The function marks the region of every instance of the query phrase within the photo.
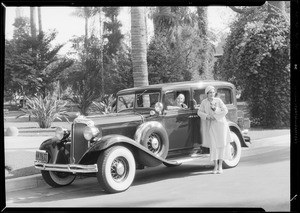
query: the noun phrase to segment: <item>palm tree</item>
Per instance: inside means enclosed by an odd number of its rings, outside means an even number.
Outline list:
[[[213,79],[213,74],[211,70],[209,70],[209,61],[208,63],[209,55],[209,48],[208,29],[208,22],[207,11],[207,7],[197,7],[198,20],[199,36],[200,37],[203,39],[203,49],[199,52],[201,62],[200,63],[199,71],[201,80],[202,79]]]
[[[172,12],[171,7],[158,7],[153,19],[154,23],[154,31],[156,38],[157,36],[166,37],[170,44],[174,44],[176,41],[176,34],[175,36],[176,30],[177,21],[176,19],[176,15]]]
[[[43,33],[42,32],[42,22],[41,11],[41,7],[38,7],[38,20],[39,30],[39,34]]]
[[[145,18],[145,8],[141,7],[132,7],[131,10],[131,35],[132,55],[133,73],[134,85],[135,87],[140,86],[145,86],[149,85],[148,78],[147,59],[146,61],[147,53],[146,37]]]
[[[30,20],[31,36],[34,38],[36,38],[36,8],[34,7],[30,7]]]
[[[85,22],[85,47],[88,37],[89,37],[88,32],[89,19],[94,16],[98,12],[98,8],[92,7],[77,7],[73,13],[71,14],[73,15],[84,18]]]

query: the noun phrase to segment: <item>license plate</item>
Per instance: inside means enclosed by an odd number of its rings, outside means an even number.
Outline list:
[[[48,163],[48,153],[46,151],[42,150],[37,150],[36,153],[36,160],[43,163]]]

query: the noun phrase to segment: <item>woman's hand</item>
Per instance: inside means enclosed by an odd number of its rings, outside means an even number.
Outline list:
[[[207,115],[206,119],[209,120],[211,120],[215,118],[213,116],[209,114],[210,115]]]
[[[214,116],[209,114],[210,115],[207,115],[206,119],[209,120],[216,120]]]

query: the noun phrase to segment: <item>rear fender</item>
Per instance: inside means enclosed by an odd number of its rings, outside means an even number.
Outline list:
[[[245,142],[244,138],[242,134],[242,132],[240,128],[236,123],[229,121],[228,122],[228,123],[230,130],[234,132],[239,138],[241,142],[241,146],[244,147],[248,147],[248,146]]]
[[[117,145],[121,145],[125,146],[131,150],[134,156],[137,163],[140,163],[140,158],[147,157],[145,156],[150,157],[153,161],[153,166],[155,166],[159,163],[164,163],[172,165],[180,165],[176,162],[174,162],[168,161],[154,154],[146,148],[132,139],[122,135],[112,134],[114,135],[109,135],[105,136],[98,141],[85,152],[83,156],[80,160],[80,164],[88,164],[95,163],[97,160],[102,151],[110,147]]]

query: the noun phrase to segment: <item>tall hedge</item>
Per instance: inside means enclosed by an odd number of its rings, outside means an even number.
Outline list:
[[[281,127],[288,127],[290,124],[290,22],[282,15],[278,14],[270,18],[270,15],[264,6],[252,13],[239,15],[237,19],[231,26],[231,33],[228,37],[224,49],[224,54],[217,62],[214,70],[215,78],[217,78],[230,81],[242,89],[242,95],[249,105],[251,125],[254,126],[272,127],[276,128]]]

